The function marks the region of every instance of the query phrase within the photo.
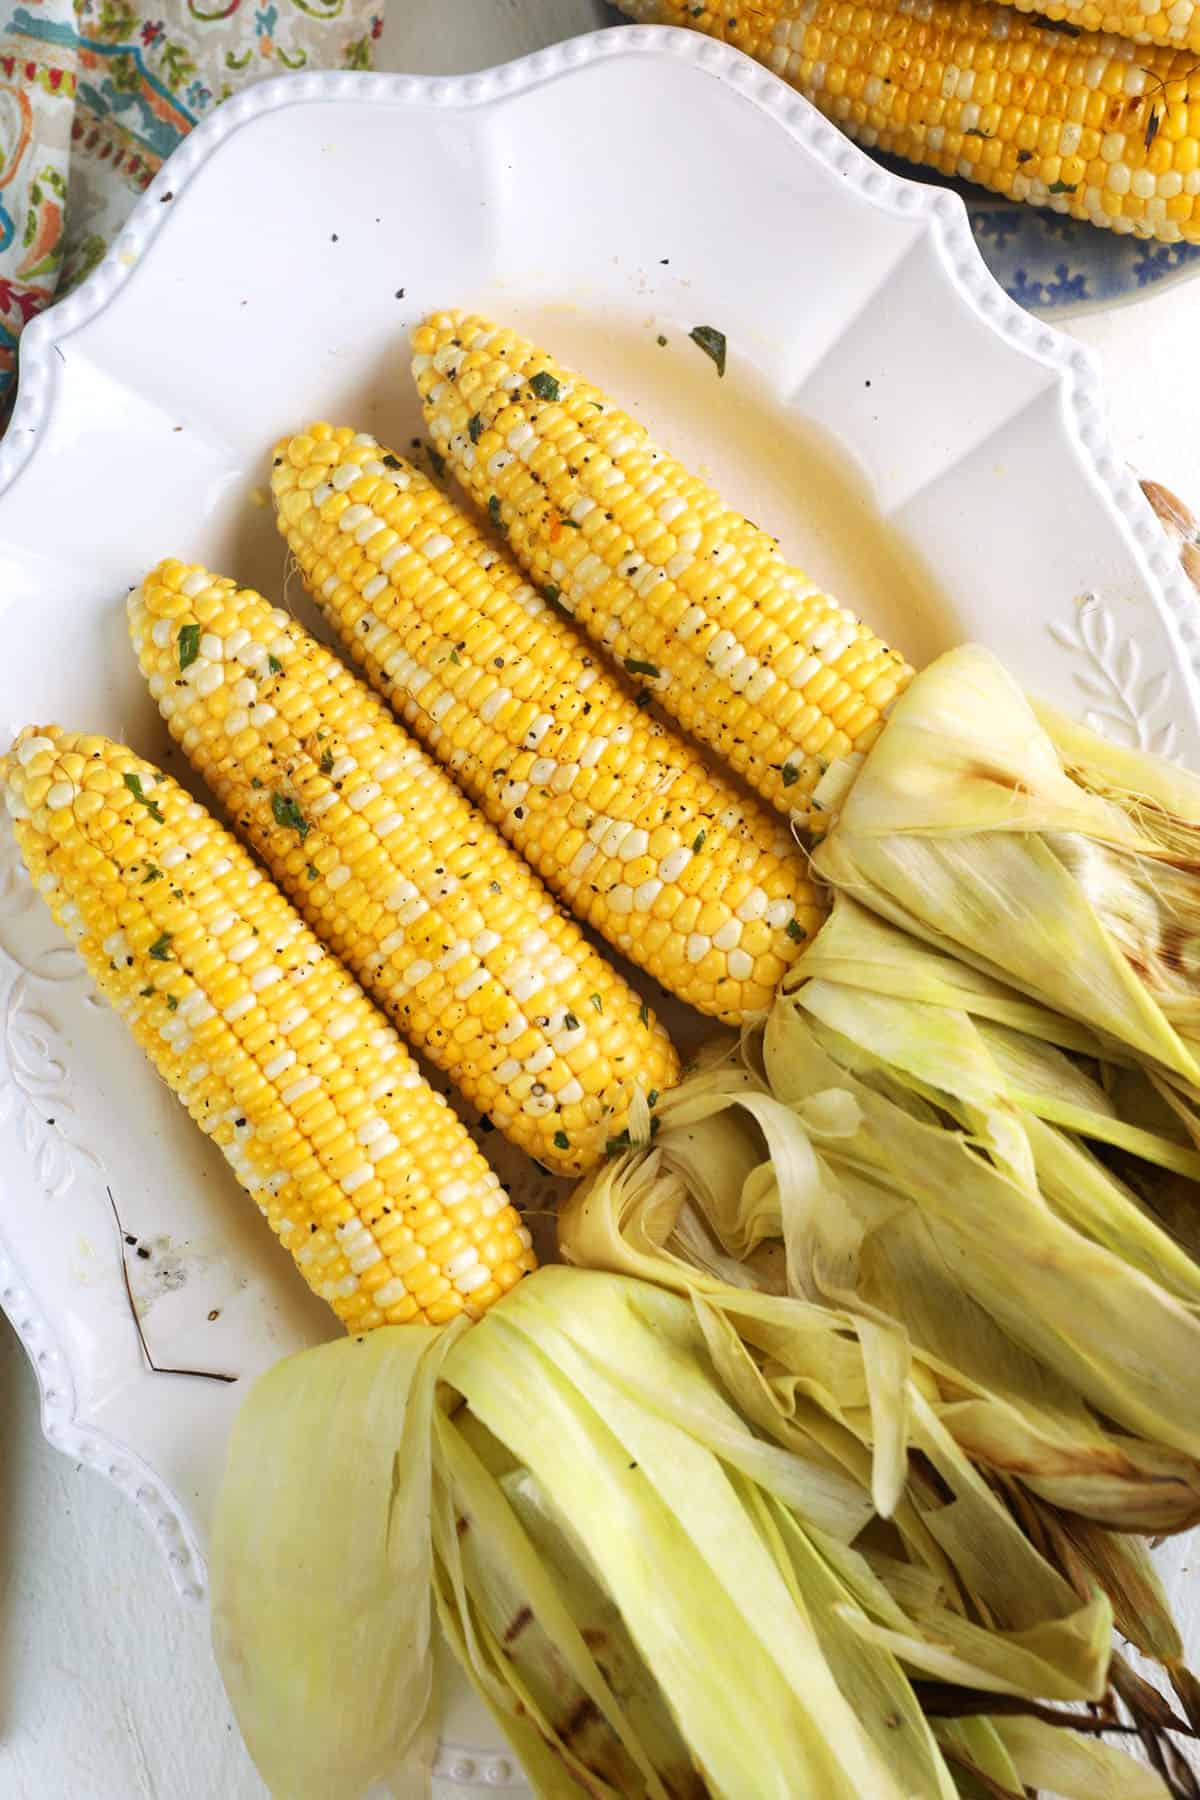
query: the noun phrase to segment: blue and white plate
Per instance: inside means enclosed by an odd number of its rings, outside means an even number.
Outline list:
[[[1118,235],[1056,213],[1000,200],[972,188],[964,192],[973,233],[984,260],[1011,298],[1034,312],[1056,320],[1144,298],[1170,284],[1200,272],[1200,246],[1162,243]]]
[[[956,192],[965,204],[976,244],[986,265],[1011,299],[1037,315],[1054,318],[1056,322],[1141,299],[1200,272],[1200,245],[1169,244],[1117,234],[1046,209],[1008,201],[973,184],[946,179],[929,170],[891,156],[869,153],[879,164],[900,177]]]

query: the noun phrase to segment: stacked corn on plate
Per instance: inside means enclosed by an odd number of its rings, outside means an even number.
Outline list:
[[[446,311],[416,330],[412,368],[443,487],[371,434],[317,421],[278,442],[269,463],[276,524],[335,647],[231,576],[173,557],[144,574],[125,605],[131,651],[172,736],[227,823],[128,746],[52,724],[22,730],[0,767],[18,844],[40,894],[167,1084],[214,1143],[347,1337],[279,1364],[247,1396],[231,1448],[213,1545],[215,1646],[247,1743],[275,1794],[355,1800],[376,1780],[427,1785],[434,1617],[542,1794],[902,1800],[1053,1793],[1149,1800],[1200,1792],[1178,1742],[1200,1730],[1200,1694],[1145,1543],[1200,1522],[1200,1047],[1194,953],[1200,781],[1031,704],[990,655],[966,646],[919,674],[591,383],[500,323]],[[558,1222],[562,1266],[536,1269],[531,1235],[464,1119],[482,1118],[528,1160],[579,1181]],[[655,986],[717,1033],[686,1068],[646,997]],[[1163,1693],[1135,1673],[1113,1630],[1156,1668]],[[429,1085],[426,1067],[454,1085],[463,1117]]]
[[[833,0],[736,0],[712,5],[686,0],[618,0],[623,12],[640,21],[686,26],[731,43],[776,72],[860,144],[1117,232],[1171,243],[1200,241],[1200,8],[1191,0],[1011,0],[888,0],[851,10]]]

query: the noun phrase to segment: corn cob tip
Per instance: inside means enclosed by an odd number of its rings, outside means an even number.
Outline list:
[[[414,356],[419,356],[434,347],[445,331],[455,329],[471,316],[464,308],[446,308],[430,312],[411,329],[410,342]]]
[[[56,724],[30,725],[17,732],[7,753],[0,757],[0,778],[9,815],[15,820],[26,820],[34,809],[44,805],[53,813],[71,806],[85,759],[105,744],[104,739],[73,736]]]
[[[271,472],[273,481],[277,471],[287,465],[299,470],[305,467],[316,445],[327,443],[337,435],[335,427],[325,420],[314,420],[298,431],[281,437],[271,449]],[[374,445],[377,441],[369,433],[354,434],[356,441],[365,445]]]

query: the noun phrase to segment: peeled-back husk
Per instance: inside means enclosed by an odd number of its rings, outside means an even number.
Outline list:
[[[396,1328],[302,1353],[254,1384],[238,1420],[219,1509],[214,1574],[217,1650],[251,1749],[275,1793],[358,1800],[376,1777],[413,1799],[429,1793],[430,1593],[449,1641],[544,1800],[580,1790],[599,1800],[740,1800],[748,1792],[781,1800],[953,1800],[958,1789],[912,1680],[923,1675],[985,1695],[1084,1700],[1104,1690],[1113,1613],[1082,1567],[1064,1580],[965,1458],[918,1391],[910,1397],[912,1444],[921,1453],[891,1525],[872,1515],[869,1455],[856,1472],[798,1424],[785,1448],[732,1405],[701,1310],[686,1296],[621,1276],[550,1267],[527,1279],[469,1331]],[[869,1415],[862,1371],[853,1383],[854,1322],[844,1321],[825,1345],[826,1376],[851,1414]],[[996,1765],[1009,1754],[987,1718],[954,1729]],[[769,1344],[783,1329],[770,1308],[747,1322]],[[1143,1788],[1115,1785],[1120,1800],[1138,1800]]]
[[[1010,1335],[1123,1430],[1194,1457],[1200,1449],[1200,1398],[1187,1374],[1200,1356],[1200,1319],[1190,1298],[1180,1299],[1126,1257],[1049,1206],[1039,1187],[994,1152],[1012,1136],[1012,1111],[980,1107],[990,1158],[974,1146],[970,1136],[915,1112],[847,1066],[855,1059],[817,1034],[799,1005],[777,1004],[767,1024],[766,1057],[773,1090],[798,1107],[835,1088],[855,1101],[862,1122],[853,1137],[826,1134],[810,1109],[806,1129],[834,1172],[877,1184],[894,1207],[914,1207],[967,1293]],[[849,1182],[843,1189],[852,1210],[859,1189]],[[1163,1256],[1173,1249],[1164,1234]]]
[[[431,1709],[432,1547],[430,1530],[433,1395],[440,1367],[460,1328],[441,1331],[416,1326],[387,1328],[283,1359],[256,1382],[237,1416],[214,1520],[210,1557],[213,1644],[217,1662],[248,1748],[269,1789],[287,1800],[356,1800],[375,1781],[389,1781],[397,1794],[425,1794],[435,1738]]]
[[[1014,1338],[958,1277],[936,1232],[917,1204],[890,1191],[886,1179],[833,1161],[854,1139],[831,1136],[815,1152],[803,1119],[772,1099],[746,1062],[727,1061],[686,1081],[678,1096],[682,1125],[666,1100],[656,1149],[610,1162],[578,1190],[560,1216],[560,1245],[566,1259],[652,1279],[691,1296],[724,1379],[757,1422],[787,1443],[802,1429],[845,1466],[861,1469],[864,1455],[874,1459],[874,1494],[882,1512],[902,1484],[908,1410],[892,1407],[879,1441],[872,1432],[871,1377],[887,1393],[885,1370],[898,1327],[911,1345],[913,1377],[963,1451],[987,1467],[1019,1477],[1045,1498],[1120,1530],[1180,1530],[1200,1517],[1200,1469],[1187,1453],[1100,1420],[1085,1403],[1075,1385]],[[774,1221],[775,1241],[758,1236],[756,1249],[741,1261],[729,1249],[748,1240],[738,1212],[744,1205],[760,1235]],[[778,1154],[783,1138],[803,1139],[807,1153]],[[799,1265],[790,1284],[785,1236]],[[789,1168],[805,1177],[780,1183],[777,1172]],[[842,1232],[841,1248],[829,1249],[830,1231]],[[776,1180],[760,1179],[772,1157]],[[828,1128],[828,1106],[813,1115]],[[900,1512],[896,1523],[911,1529],[912,1518]]]
[[[1200,1010],[1194,972],[1200,956],[1200,835],[1195,781],[1142,755],[1121,757],[1079,726],[1052,736],[997,659],[976,645],[949,651],[919,675],[897,702],[815,857],[815,867],[831,885],[936,947],[953,950],[982,972],[1153,1063],[1197,1099]]]

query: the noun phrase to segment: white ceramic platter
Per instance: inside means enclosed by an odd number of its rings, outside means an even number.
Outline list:
[[[1030,683],[1129,740],[1198,760],[1197,641],[1190,591],[1136,486],[1107,440],[1088,356],[1011,303],[986,273],[956,197],[881,172],[775,79],[725,47],[688,33],[635,28],[601,33],[463,80],[330,75],[272,81],[228,103],[169,161],[101,269],[25,333],[19,406],[0,450],[0,728],[47,719],[127,737],[153,756],[165,743],[125,642],[123,594],[164,553],[196,557],[278,595],[284,559],[261,493],[271,442],[317,415],[356,424],[402,446],[421,429],[406,366],[405,329],[435,305],[468,304],[511,320],[590,369],[856,608],[918,660],[968,634],[989,642]],[[142,1506],[186,1596],[202,1598],[204,1535],[227,1431],[248,1379],[281,1354],[329,1335],[332,1319],[308,1293],[218,1158],[163,1091],[35,904],[6,834],[0,856],[0,1297],[38,1368],[47,1436],[76,1459],[105,1471]],[[493,1732],[454,1702],[443,1761],[444,1791],[517,1785]],[[237,1374],[236,1386],[149,1371],[133,1331],[107,1186],[120,1209],[134,1294],[157,1362]],[[687,336],[700,323],[727,333],[730,365],[723,381]],[[526,1200],[537,1188],[511,1156],[503,1169]]]

